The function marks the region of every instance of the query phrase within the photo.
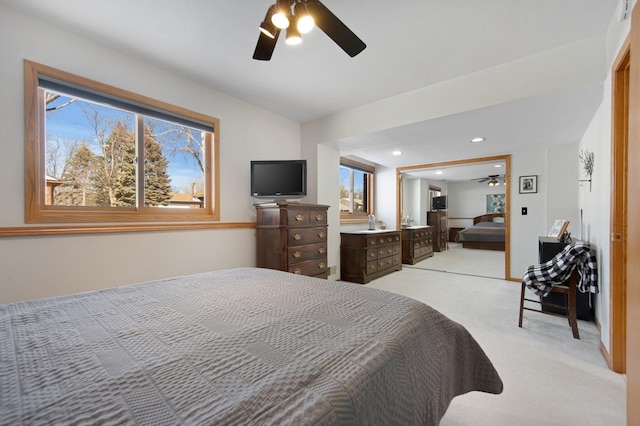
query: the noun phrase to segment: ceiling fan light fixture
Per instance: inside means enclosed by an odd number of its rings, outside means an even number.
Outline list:
[[[334,14],[318,0],[276,0],[268,12],[264,22],[260,26],[258,41],[254,50],[253,59],[267,61],[271,59],[279,34],[283,29],[287,29],[286,44],[298,44],[302,41],[301,34],[312,30],[315,25],[347,54],[351,57],[358,55],[366,48],[366,44]],[[269,24],[269,20],[275,27],[275,32]]]
[[[286,44],[291,45],[297,45],[301,43],[302,41],[301,35],[299,31],[298,30],[296,25],[292,25],[287,28],[286,39]],[[294,20],[295,22],[295,17]]]
[[[263,21],[260,25],[259,28],[262,33],[271,38],[275,38],[276,33],[277,29],[276,28],[272,21],[272,17],[275,11],[276,5],[270,6],[265,17]]]
[[[274,12],[271,17],[272,23],[278,28],[283,29],[287,29],[290,25],[289,17],[290,13],[289,0],[278,0],[275,6],[276,6]]]
[[[315,21],[313,17],[309,12],[306,3],[298,2],[294,8],[294,12],[297,22],[296,26],[299,32],[303,34],[310,32],[313,28],[315,24]]]

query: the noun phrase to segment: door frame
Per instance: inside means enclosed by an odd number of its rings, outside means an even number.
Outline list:
[[[610,259],[610,319],[609,335],[610,339],[608,362],[611,369],[617,373],[626,373],[626,342],[627,328],[626,324],[627,306],[627,223],[628,160],[629,122],[630,45],[630,38],[627,37],[612,67],[612,119],[611,166]]]
[[[505,161],[505,181],[509,184],[508,188],[511,187],[510,177],[511,171],[511,154],[502,155],[453,161],[407,166],[396,168],[396,229],[401,229],[402,199],[402,173],[404,172],[430,168],[440,168],[478,163],[483,163],[495,161]],[[510,275],[510,189],[506,191],[505,212],[505,252],[504,279],[509,280],[514,280]]]

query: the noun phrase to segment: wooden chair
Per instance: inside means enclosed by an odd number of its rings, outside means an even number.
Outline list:
[[[576,302],[576,294],[579,277],[577,268],[574,268],[568,280],[561,285],[556,285],[552,287],[551,293],[560,293],[564,295],[565,305],[561,305],[544,301],[544,296],[540,300],[525,298],[525,291],[526,287],[523,281],[521,285],[521,291],[519,315],[519,321],[518,326],[522,327],[524,309],[535,312],[567,318],[575,339],[580,339],[577,323]],[[529,308],[524,305],[525,301],[540,304],[540,309]],[[563,310],[564,314],[542,309],[544,307],[548,307]]]

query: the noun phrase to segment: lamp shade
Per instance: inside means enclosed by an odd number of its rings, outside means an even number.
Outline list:
[[[288,28],[290,26],[289,17],[291,13],[288,0],[278,0],[275,6],[275,10],[271,18],[272,22],[277,28],[284,29]]]
[[[301,35],[297,28],[297,26],[294,21],[294,25],[290,25],[287,29],[286,40],[286,44],[291,45],[296,45],[301,43],[302,41]],[[294,20],[295,22],[295,17]]]
[[[276,32],[276,28],[272,21],[272,17],[276,8],[276,4],[270,6],[265,17],[263,21],[259,27],[260,31],[270,38],[275,38]]]
[[[294,13],[297,21],[296,25],[299,32],[304,34],[310,32],[314,26],[315,22],[313,16],[309,13],[308,9],[305,3],[297,2],[294,8]]]

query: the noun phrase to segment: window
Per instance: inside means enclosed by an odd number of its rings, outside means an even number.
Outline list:
[[[341,220],[345,221],[352,220],[366,220],[368,215],[373,213],[373,182],[375,167],[371,166],[343,158],[340,159],[340,208]]]
[[[26,156],[26,219],[27,223],[90,222],[180,222],[218,220],[218,179],[214,178],[218,167],[218,143],[219,123],[217,119],[183,109],[34,63],[25,60]]]

